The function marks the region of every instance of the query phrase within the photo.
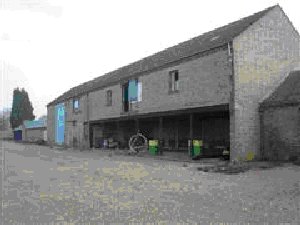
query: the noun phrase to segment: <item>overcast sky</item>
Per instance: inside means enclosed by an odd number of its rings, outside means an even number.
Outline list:
[[[225,1],[175,0],[112,0],[106,1],[90,0],[0,0],[0,53],[1,87],[0,107],[10,107],[12,102],[12,92],[15,87],[23,87],[29,92],[29,96],[33,104],[35,115],[40,116],[46,113],[46,105],[55,98],[72,87],[135,61],[171,46],[199,35],[203,33],[279,3],[298,31],[300,30],[300,4],[298,0],[229,0]]]

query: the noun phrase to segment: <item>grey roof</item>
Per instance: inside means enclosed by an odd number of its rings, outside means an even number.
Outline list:
[[[277,87],[273,93],[260,104],[260,110],[262,110],[269,107],[274,107],[278,106],[287,105],[300,104],[300,71],[294,71],[290,72],[286,79]]]
[[[47,105],[55,104],[69,98],[74,97],[111,84],[135,75],[139,75],[148,72],[165,65],[209,50],[215,48],[220,47],[226,44],[241,33],[271,10],[279,5],[275,5],[264,10],[224,26],[217,28],[212,31],[208,32],[172,47],[166,49],[147,57],[99,77],[75,87],[66,92]]]

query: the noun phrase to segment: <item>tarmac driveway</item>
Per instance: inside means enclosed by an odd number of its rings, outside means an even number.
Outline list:
[[[183,163],[128,156],[109,156],[98,151],[91,152],[85,151],[61,151],[42,146],[17,144],[13,142],[0,142],[2,160],[1,164],[4,169],[4,173],[1,180],[3,208],[1,221],[5,224],[113,224],[143,223],[168,224],[185,223],[218,224],[225,223],[239,224],[247,223],[260,224],[264,223],[275,224],[284,223],[299,224],[300,218],[300,168],[291,164],[266,170],[250,170],[244,173],[233,175],[226,175],[219,173],[208,173],[197,170],[198,163],[188,163],[184,168]]]

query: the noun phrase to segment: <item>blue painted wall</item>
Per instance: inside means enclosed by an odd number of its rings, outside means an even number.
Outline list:
[[[64,138],[65,120],[65,109],[64,104],[60,104],[55,106],[55,141],[58,144],[63,144],[64,142]]]

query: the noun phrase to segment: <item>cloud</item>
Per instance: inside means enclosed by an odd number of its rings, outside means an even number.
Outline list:
[[[2,9],[9,10],[28,10],[34,12],[40,12],[45,13],[50,16],[59,17],[62,15],[62,7],[58,6],[51,5],[47,0],[2,0],[0,5]]]
[[[8,33],[3,33],[1,37],[1,40],[4,41],[9,41],[10,39],[10,37]]]

